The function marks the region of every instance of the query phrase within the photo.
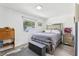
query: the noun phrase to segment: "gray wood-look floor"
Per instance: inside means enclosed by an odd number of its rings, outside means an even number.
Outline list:
[[[59,47],[57,47],[54,53],[54,56],[74,56],[75,55],[74,48],[74,47],[69,46],[65,45],[61,45],[63,44],[59,45]]]
[[[8,56],[38,56],[38,55],[29,49],[28,48],[27,46],[25,47],[22,46],[22,48],[18,48],[13,50],[14,49],[12,49],[8,51],[9,50],[2,52],[5,54],[0,53],[0,54]],[[56,49],[53,55],[47,54],[45,55],[50,56],[74,56],[74,47],[69,46],[60,44]]]

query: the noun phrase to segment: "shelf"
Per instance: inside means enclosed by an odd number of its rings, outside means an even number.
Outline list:
[[[3,40],[3,44],[15,42],[12,40]]]
[[[0,28],[0,40],[3,41],[2,46],[1,48],[0,46],[0,51],[3,51],[7,49],[14,48],[15,48],[15,30],[13,28],[5,27],[4,28]]]
[[[13,42],[9,43],[3,44],[3,48],[5,46],[11,45],[15,42]]]
[[[0,52],[8,49],[13,48],[13,45],[10,45],[6,46],[2,47],[4,48],[0,48]]]

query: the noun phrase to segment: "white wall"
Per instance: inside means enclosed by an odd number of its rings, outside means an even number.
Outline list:
[[[0,27],[4,27],[7,26],[11,27],[15,29],[15,34],[16,32],[15,37],[15,42],[16,46],[18,46],[22,44],[27,43],[30,35],[30,33],[28,33],[24,32],[23,25],[23,21],[22,16],[29,17],[27,18],[32,18],[33,20],[36,19],[35,17],[27,15],[24,14],[10,9],[3,7],[0,6]],[[44,19],[38,18],[37,17],[37,22],[39,20],[43,22],[42,20]]]
[[[65,16],[56,17],[48,19],[47,24],[52,24],[59,23],[63,23],[64,28],[67,27],[72,27],[73,31],[73,34],[75,34],[75,27],[74,20],[72,15],[63,15]]]

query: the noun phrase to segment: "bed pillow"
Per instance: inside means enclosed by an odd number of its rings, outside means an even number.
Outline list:
[[[41,32],[41,30],[34,28],[32,28],[28,31],[31,33],[37,33]]]
[[[50,32],[52,31],[50,30],[45,30],[45,32],[49,33]]]
[[[55,33],[60,34],[60,31],[58,30],[51,30],[52,33]]]

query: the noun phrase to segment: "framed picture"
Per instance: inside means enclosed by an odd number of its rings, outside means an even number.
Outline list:
[[[42,26],[42,23],[40,22],[38,22],[38,26]]]

